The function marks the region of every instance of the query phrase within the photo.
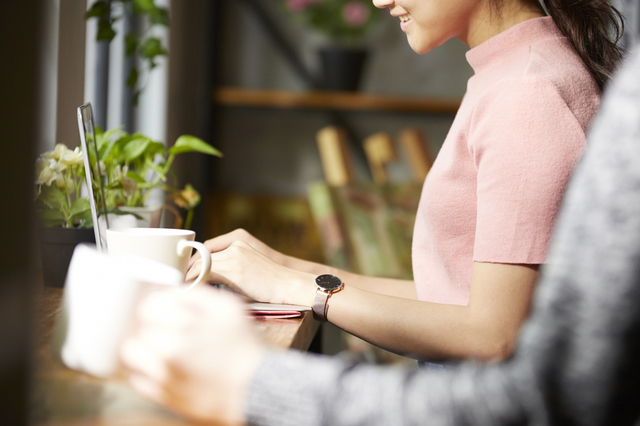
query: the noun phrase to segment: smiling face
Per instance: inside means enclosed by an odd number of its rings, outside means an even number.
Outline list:
[[[373,0],[373,4],[379,8],[389,8],[391,15],[399,18],[401,29],[406,33],[408,41],[412,49],[418,53],[423,54],[442,44],[451,38],[456,37],[472,48],[512,26],[529,19],[546,15],[538,0]]]
[[[381,8],[389,8],[391,15],[399,18],[401,29],[406,33],[408,41],[412,49],[418,53],[423,54],[440,45],[451,38],[456,37],[467,43],[470,32],[474,31],[474,22],[478,22],[478,18],[488,10],[487,2],[482,0],[372,0],[375,6]]]

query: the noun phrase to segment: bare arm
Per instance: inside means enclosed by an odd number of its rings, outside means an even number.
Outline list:
[[[397,352],[432,359],[473,357],[481,359],[499,359],[510,355],[520,326],[528,314],[532,293],[538,273],[538,265],[521,265],[474,263],[470,302],[467,306],[449,305],[410,300],[376,294],[348,286],[330,299],[328,319],[337,326],[375,344]]]
[[[213,253],[225,250],[234,242],[241,241],[246,243],[275,263],[294,270],[314,275],[331,274],[338,276],[351,286],[372,292],[393,296],[412,299],[417,299],[414,281],[386,278],[370,277],[357,274],[322,264],[301,259],[278,252],[242,229],[237,229],[231,232],[209,240],[204,243],[207,247]],[[192,264],[198,259],[199,254],[195,254],[192,260]]]
[[[313,275],[332,274],[340,277],[345,283],[356,288],[370,292],[384,295],[417,300],[417,295],[414,281],[397,279],[365,276],[318,263],[308,261],[289,256],[284,255],[284,260],[283,265],[296,270],[309,273]]]
[[[536,265],[519,265],[474,263],[470,301],[468,306],[445,305],[372,292],[350,284],[351,275],[341,277],[346,284],[345,289],[331,297],[329,302],[328,319],[336,325],[357,336],[395,352],[430,359],[474,357],[485,359],[501,358],[509,355],[521,324],[528,313],[532,291],[538,274]],[[226,249],[213,254],[209,281],[223,284],[257,301],[312,306],[316,291],[314,280],[316,274],[292,269],[275,263],[265,255],[243,241],[236,241]],[[186,278],[199,274],[196,264]],[[357,284],[369,284],[365,277],[361,277]]]

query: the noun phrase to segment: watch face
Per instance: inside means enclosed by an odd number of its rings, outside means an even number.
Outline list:
[[[336,276],[329,274],[324,274],[326,275],[321,275],[316,278],[316,284],[322,289],[326,291],[332,291],[338,289],[342,285],[342,281]]]

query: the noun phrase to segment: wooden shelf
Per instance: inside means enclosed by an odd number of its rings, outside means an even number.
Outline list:
[[[389,111],[434,113],[455,114],[460,106],[461,99],[436,98],[364,94],[355,92],[340,92],[318,91],[299,92],[289,91],[243,89],[231,87],[223,87],[216,90],[213,95],[213,99],[217,104],[227,106],[239,106],[283,108],[301,108],[368,111]]]

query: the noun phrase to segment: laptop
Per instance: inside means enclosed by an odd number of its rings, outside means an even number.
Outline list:
[[[83,153],[87,186],[92,215],[96,244],[98,250],[107,253],[106,230],[109,226],[106,206],[105,193],[101,176],[104,176],[104,171],[100,169],[99,152],[95,135],[95,131],[91,104],[87,103],[77,108],[77,117],[81,144],[81,148]]]

